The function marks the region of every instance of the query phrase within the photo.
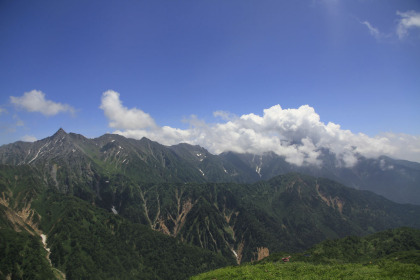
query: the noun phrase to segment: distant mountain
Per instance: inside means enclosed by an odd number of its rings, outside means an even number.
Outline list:
[[[372,191],[396,202],[405,203],[420,204],[420,163],[411,162],[402,160],[395,160],[388,157],[382,156],[376,159],[370,159],[360,156],[355,166],[349,168],[341,166],[337,163],[335,156],[324,150],[321,159],[322,165],[311,165],[297,166],[286,162],[284,158],[272,153],[267,153],[263,155],[241,154],[231,152],[223,153],[219,156],[226,162],[233,163],[237,170],[242,174],[247,174],[244,178],[248,181],[266,180],[278,175],[285,174],[291,172],[297,172],[318,177],[324,177],[336,181],[353,188]]]
[[[398,204],[373,193],[349,188],[325,178],[302,175],[296,171],[319,172],[325,169],[317,167],[298,167],[289,164],[275,154],[255,155],[228,153],[213,155],[201,147],[183,144],[167,147],[147,139],[135,140],[109,134],[93,139],[59,129],[53,136],[31,143],[18,142],[0,147],[0,241],[0,254],[8,257],[13,255],[14,262],[0,261],[0,276],[25,275],[29,278],[41,277],[37,271],[45,271],[44,277],[77,279],[87,274],[90,279],[131,278],[154,279],[182,279],[197,273],[230,264],[258,260],[278,251],[302,251],[326,239],[355,235],[360,236],[386,229],[403,226],[420,228],[420,206]],[[366,170],[365,178],[381,178],[381,174],[397,175],[403,169],[408,178],[415,175],[417,164],[381,158],[377,162],[361,159],[367,165],[356,170]],[[392,173],[367,173],[378,168]],[[45,245],[52,251],[50,255],[42,253]],[[341,176],[340,169],[326,168]],[[350,177],[357,172],[341,170]],[[44,245],[41,241],[41,234],[48,236]],[[13,253],[22,250],[28,253],[24,256]],[[24,268],[15,264],[28,264]],[[296,172],[279,175],[291,171]]]
[[[183,144],[168,147],[144,138],[140,140],[128,139],[118,135],[106,134],[96,139],[88,139],[81,135],[66,132],[61,129],[52,136],[32,143],[20,142],[0,146],[0,163],[15,165],[27,164],[35,166],[43,172],[45,179],[62,191],[89,196],[92,189],[97,191],[103,182],[99,178],[121,174],[142,182],[193,182],[197,183],[212,182],[252,183],[262,180],[268,180],[272,177],[292,172],[296,172],[317,177],[325,177],[353,188],[372,191],[396,202],[405,203],[420,204],[420,163],[392,159],[384,156],[374,159],[359,157],[357,164],[350,168],[340,166],[334,155],[323,149],[321,159],[322,164],[318,166],[314,165],[297,166],[286,162],[284,158],[273,153],[266,153],[262,155],[244,154],[229,152],[214,156],[202,147]],[[90,186],[89,190],[83,189],[87,182]]]
[[[154,230],[179,239],[196,246],[220,253],[226,257],[241,262],[259,259],[274,251],[301,251],[327,238],[337,238],[353,234],[361,235],[399,226],[420,227],[420,206],[398,204],[367,191],[360,191],[345,187],[330,180],[292,173],[252,184],[216,183],[144,183],[122,174],[98,178],[98,190],[94,189],[87,195],[80,197],[90,203],[114,212],[134,223],[145,225]],[[0,166],[5,178],[1,189],[4,203],[15,212],[25,210],[25,216],[32,217],[31,224],[39,220],[46,222],[44,213],[50,211],[54,217],[58,214],[56,210],[44,209],[48,203],[55,203],[55,198],[48,202],[49,192],[57,193],[55,185],[49,187],[42,174],[29,165],[15,166]],[[43,198],[45,202],[33,202],[34,196]],[[77,192],[76,195],[88,193],[89,184],[84,192]],[[66,214],[73,218],[72,210]],[[44,210],[37,210],[36,204]],[[50,236],[51,230],[45,230]]]

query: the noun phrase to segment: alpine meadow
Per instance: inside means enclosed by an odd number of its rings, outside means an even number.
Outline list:
[[[233,0],[229,1],[100,1],[0,0],[0,279],[169,279],[256,279],[420,279],[420,70],[420,2],[415,0],[381,0],[359,1],[324,0],[274,1]]]

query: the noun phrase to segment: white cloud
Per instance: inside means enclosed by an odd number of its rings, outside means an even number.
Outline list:
[[[159,127],[149,115],[138,109],[129,109],[122,106],[119,98],[119,94],[113,91],[108,91],[103,94],[101,107],[110,121],[110,126],[116,129],[115,133],[138,139],[145,137],[166,145],[171,145],[183,142],[201,146],[216,154],[226,151],[260,154],[271,151],[285,157],[287,161],[298,165],[307,164],[318,164],[322,149],[328,149],[335,154],[339,164],[346,166],[353,166],[357,161],[358,154],[368,157],[376,157],[380,155],[386,155],[420,162],[420,137],[408,135],[386,134],[375,137],[370,137],[361,133],[355,134],[348,130],[344,130],[338,124],[330,123],[326,124],[320,121],[320,117],[311,106],[304,105],[296,109],[284,109],[277,105],[264,110],[262,116],[251,113],[219,123],[208,124],[194,116],[189,120],[190,127],[186,129],[180,129],[167,126]],[[214,116],[230,116],[227,112],[219,113]]]
[[[400,40],[404,38],[408,35],[410,29],[420,28],[420,13],[412,10],[411,11],[403,12],[397,11],[396,14],[400,17],[397,21],[397,26],[393,31],[389,33],[385,33],[381,32],[378,28],[374,27],[369,21],[358,21],[362,24],[366,26],[370,34],[377,39],[384,39],[395,38],[396,34]]]
[[[7,113],[7,110],[3,108],[0,107],[0,115],[4,113]]]
[[[21,140],[21,141],[28,142],[33,142],[37,141],[37,138],[33,136],[29,135],[26,135],[22,137]]]
[[[123,106],[119,98],[119,93],[109,90],[103,93],[100,107],[104,112],[110,121],[110,127],[114,128],[123,129],[128,129],[126,130],[134,129],[155,128],[156,124],[149,114],[146,113],[141,110],[135,108],[129,109]]]
[[[50,116],[55,115],[62,112],[68,112],[73,114],[75,112],[74,108],[66,104],[57,103],[50,100],[45,99],[45,95],[42,91],[33,90],[29,92],[25,92],[23,96],[19,97],[10,96],[10,101],[17,106],[26,110],[30,112],[37,112],[41,113],[46,116]]]
[[[397,16],[398,14],[401,18],[398,23],[397,30],[397,34],[400,39],[404,38],[408,34],[408,30],[414,28],[420,28],[420,14],[415,11],[411,10],[412,11],[402,12],[397,11]]]
[[[381,36],[381,34],[378,29],[374,27],[367,21],[364,21],[360,23],[364,25],[365,25],[368,29],[370,33],[370,34],[376,38],[380,38]]]

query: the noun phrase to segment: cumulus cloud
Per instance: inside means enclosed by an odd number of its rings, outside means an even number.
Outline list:
[[[411,29],[416,28],[420,28],[420,13],[419,13],[415,11],[411,10],[412,11],[402,12],[397,11],[397,16],[398,14],[401,18],[398,23],[397,30],[397,34],[400,39],[404,38],[408,34],[408,30]]]
[[[109,90],[103,93],[100,107],[104,112],[106,116],[110,121],[110,127],[115,128],[124,129],[128,130],[135,129],[156,128],[156,124],[149,114],[146,113],[141,110],[135,108],[129,109],[123,106],[119,98],[119,93]]]
[[[73,114],[75,112],[74,108],[69,105],[55,102],[45,99],[45,94],[42,92],[37,90],[33,90],[29,92],[25,92],[23,96],[19,97],[10,96],[10,101],[18,107],[22,108],[30,112],[37,112],[41,113],[46,116],[52,116],[63,112],[68,112]]]
[[[374,157],[384,155],[416,161],[420,161],[420,137],[407,135],[386,134],[375,137],[370,137],[361,133],[355,134],[348,130],[342,129],[339,125],[330,122],[326,124],[320,121],[320,117],[311,106],[304,105],[296,109],[283,109],[279,104],[264,110],[262,116],[252,113],[233,118],[225,118],[229,113],[220,111],[214,115],[224,118],[224,122],[210,124],[200,120],[194,116],[189,120],[190,127],[186,129],[180,129],[167,126],[159,127],[149,115],[138,109],[129,109],[122,106],[119,94],[113,91],[108,91],[103,94],[101,106],[110,122],[110,126],[115,129],[115,133],[131,138],[139,139],[145,137],[166,145],[173,145],[183,142],[204,147],[213,153],[217,154],[227,151],[260,154],[270,151],[284,157],[289,162],[297,165],[310,164],[319,164],[322,151],[326,149],[335,154],[338,164],[349,167],[355,165],[358,156]]]

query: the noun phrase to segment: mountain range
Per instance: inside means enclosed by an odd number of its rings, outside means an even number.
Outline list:
[[[20,142],[0,146],[0,239],[0,252],[9,256],[20,250],[27,250],[27,257],[20,259],[17,253],[15,263],[0,263],[1,275],[24,275],[27,267],[40,267],[52,265],[50,274],[41,278],[59,278],[64,273],[67,279],[78,279],[82,276],[91,279],[134,279],[180,279],[221,266],[259,260],[277,251],[303,251],[324,240],[353,235],[363,235],[401,226],[420,228],[419,186],[420,178],[420,164],[383,157],[376,159],[361,158],[353,168],[339,167],[332,154],[325,151],[322,166],[294,166],[272,152],[261,155],[240,154],[228,152],[215,156],[202,147],[183,144],[167,147],[148,139],[134,140],[111,134],[92,139],[60,129],[52,136],[32,143]],[[47,245],[51,253],[43,257],[43,261],[29,256],[39,255]],[[48,236],[43,245],[41,235]],[[2,245],[13,243],[17,246]]]
[[[123,174],[144,182],[213,182],[254,183],[260,180],[268,180],[275,176],[294,172],[319,177],[325,177],[356,189],[372,191],[393,201],[400,203],[420,204],[420,163],[394,159],[384,156],[372,159],[360,156],[357,163],[352,167],[341,166],[334,155],[327,150],[323,150],[321,159],[322,165],[308,165],[298,166],[287,162],[284,158],[273,153],[266,153],[262,155],[242,154],[231,152],[227,152],[217,155],[212,154],[202,147],[190,145],[185,143],[172,146],[165,146],[145,138],[139,140],[129,139],[119,135],[109,134],[93,139],[88,139],[81,135],[67,132],[60,128],[53,136],[32,143],[26,142],[18,142],[6,145],[0,146],[0,163],[5,164],[17,165],[28,164],[34,166],[42,167],[42,172],[60,188],[73,188],[79,178],[68,178],[68,183],[62,182],[56,178],[71,169],[78,174],[87,171],[83,176],[88,176],[91,183],[95,184],[95,174],[100,171],[110,175],[115,174]]]

